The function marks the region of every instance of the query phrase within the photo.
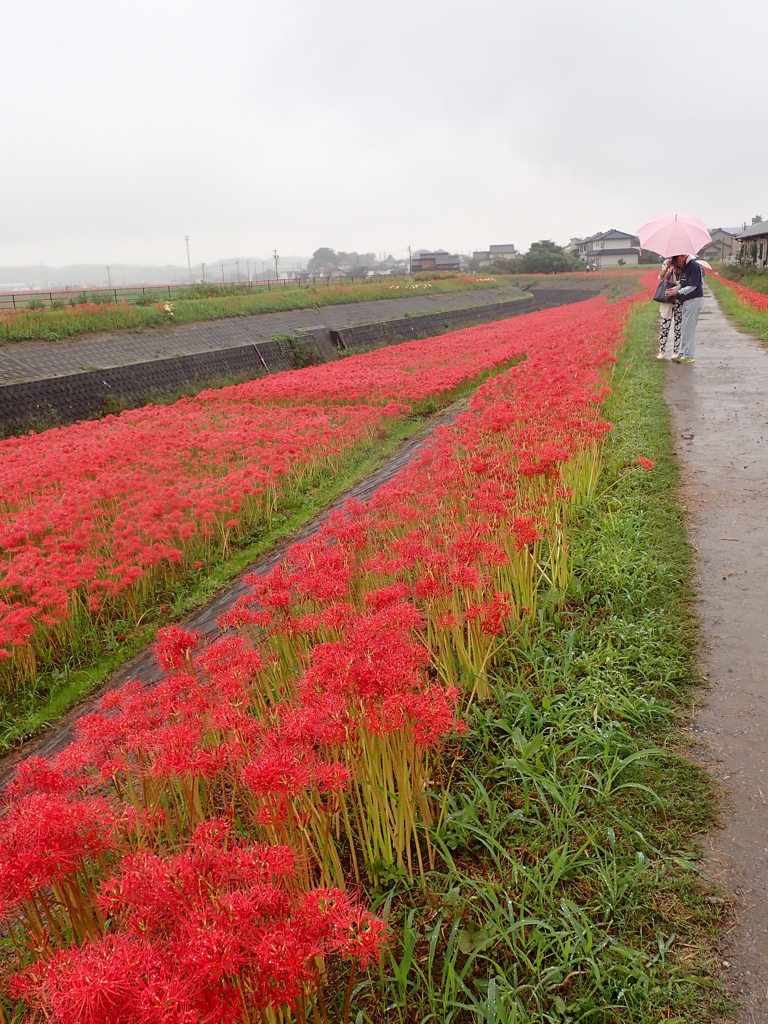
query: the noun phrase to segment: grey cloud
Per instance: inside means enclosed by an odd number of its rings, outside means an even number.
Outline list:
[[[768,210],[764,181],[768,142],[762,129],[764,89],[759,64],[741,57],[768,27],[768,7],[760,0],[739,0],[725,10],[719,0],[635,3],[551,1],[543,6],[496,0],[473,6],[451,0],[394,1],[385,8],[336,0],[273,5],[235,0],[223,12],[200,0],[105,5],[79,0],[67,6],[43,0],[33,7],[19,4],[7,14],[4,37],[15,40],[0,68],[3,132],[0,165],[0,264],[98,260],[179,261],[187,233],[197,261],[232,253],[269,254],[273,248],[306,256],[319,246],[404,253],[409,243],[467,250],[501,240],[525,247],[540,237],[566,238],[612,226],[631,230],[652,216],[675,208],[726,225]]]

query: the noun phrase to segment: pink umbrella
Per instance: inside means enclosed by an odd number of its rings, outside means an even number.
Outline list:
[[[666,257],[684,254],[696,254],[700,249],[711,241],[711,236],[705,224],[699,219],[676,214],[659,217],[643,225],[637,232],[641,248],[650,250]]]

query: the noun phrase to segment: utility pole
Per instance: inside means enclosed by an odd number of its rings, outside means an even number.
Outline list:
[[[111,280],[110,267],[108,264],[106,267],[108,278],[108,286],[111,290],[112,285],[111,284]]]
[[[278,266],[279,256],[276,248],[273,252],[274,261],[275,265],[276,278],[279,282],[279,275]]]
[[[413,274],[412,273],[412,256],[411,247],[409,244],[408,248],[409,258],[409,275]]]
[[[190,285],[192,282],[192,278],[190,257],[189,248],[189,235],[185,235],[184,238],[186,246],[189,279]]]
[[[204,284],[206,279],[205,276],[205,264],[204,261],[201,265],[202,271],[202,280]]]
[[[224,265],[223,263],[221,264],[221,268],[222,284],[226,283],[225,282],[224,271]]]

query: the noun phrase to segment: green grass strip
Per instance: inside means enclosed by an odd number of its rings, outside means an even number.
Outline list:
[[[166,300],[160,291],[147,297],[141,304],[103,304],[103,296],[91,296],[92,307],[82,305],[69,308],[60,303],[52,307],[23,308],[12,311],[0,311],[0,344],[36,339],[55,341],[89,332],[128,329],[164,328],[174,324],[200,322],[225,318],[363,302],[382,299],[398,299],[504,287],[506,283],[489,277],[477,278],[460,277],[417,280],[389,278],[354,284],[281,286],[268,290],[260,286],[241,290],[213,289],[213,294],[198,298],[180,297]]]
[[[679,471],[672,455],[668,413],[661,394],[664,366],[653,359],[657,313],[647,303],[632,319],[605,412],[612,424],[601,492],[579,510],[574,583],[564,603],[549,605],[535,627],[507,644],[505,667],[496,673],[493,701],[471,708],[461,754],[443,773],[451,782],[443,820],[435,841],[443,867],[428,878],[426,890],[398,878],[368,895],[377,908],[389,912],[394,941],[376,977],[359,983],[355,994],[356,1022],[531,1024],[652,1024],[712,1020],[721,998],[712,976],[711,952],[718,921],[698,874],[699,836],[711,826],[715,808],[710,778],[686,758],[685,710],[697,678],[694,660],[696,631],[690,585],[691,553],[675,494]],[[638,454],[657,462],[651,471],[637,466]]]

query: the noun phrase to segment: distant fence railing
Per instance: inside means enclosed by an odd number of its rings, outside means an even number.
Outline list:
[[[256,289],[272,290],[301,287],[319,287],[353,283],[380,283],[386,275],[369,276],[306,277],[301,279],[263,279],[234,282],[197,282],[190,284],[153,284],[116,287],[90,287],[0,292],[0,310],[49,307],[57,308],[84,303],[107,303],[111,302],[141,305],[167,301],[182,297],[191,290],[210,289],[212,294],[247,292]]]

